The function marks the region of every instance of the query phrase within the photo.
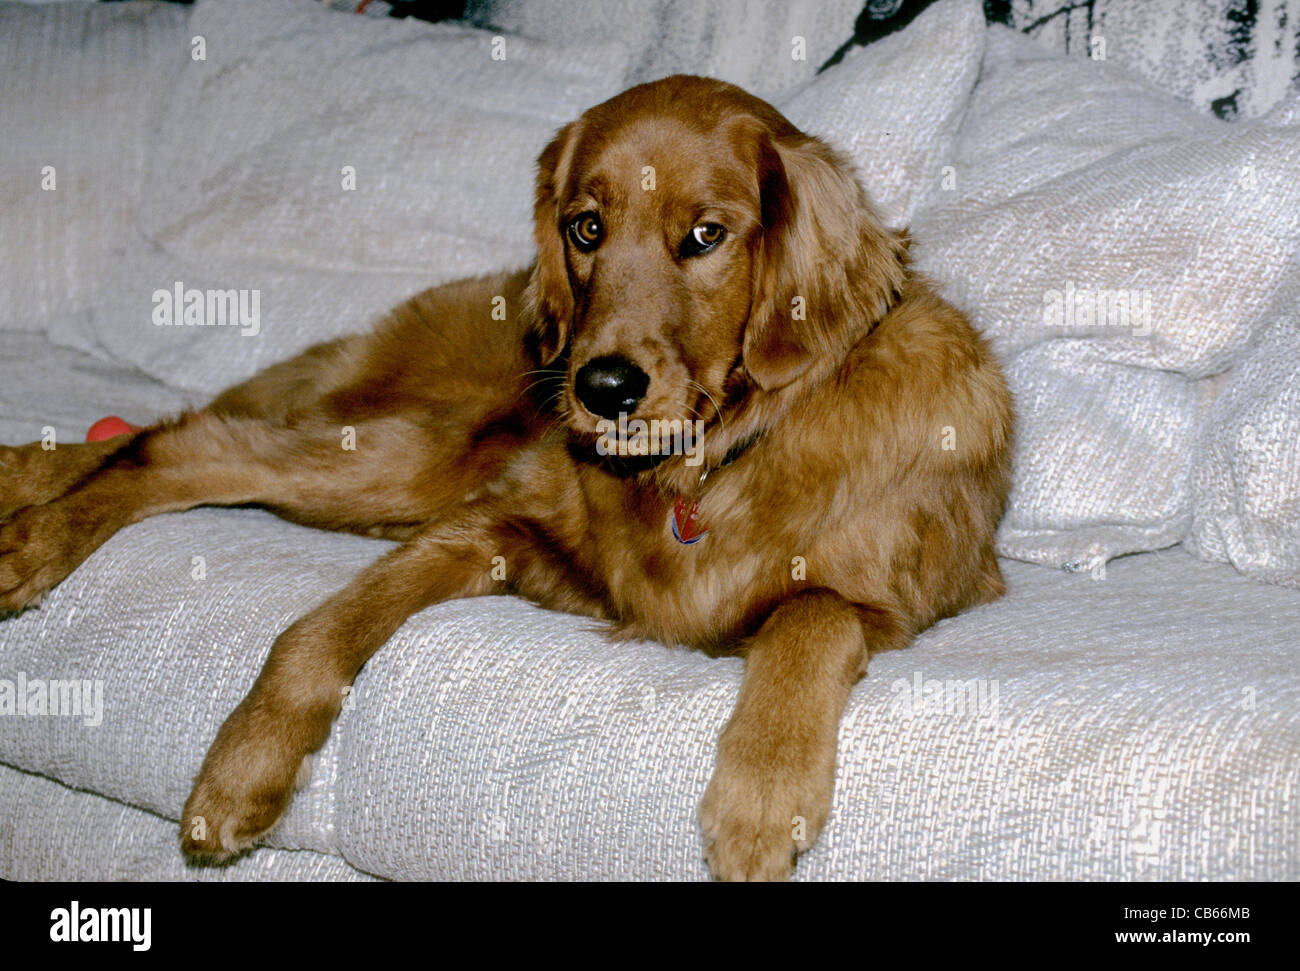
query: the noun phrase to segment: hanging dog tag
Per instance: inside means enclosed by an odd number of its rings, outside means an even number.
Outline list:
[[[669,523],[672,534],[677,541],[684,544],[693,544],[702,539],[709,531],[699,522],[699,500],[690,501],[685,497],[679,495],[675,500],[669,519]]]

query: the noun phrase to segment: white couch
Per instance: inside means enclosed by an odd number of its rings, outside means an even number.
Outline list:
[[[1000,539],[1008,597],[936,625],[907,650],[876,658],[844,715],[832,820],[797,870],[797,879],[1297,880],[1300,874],[1300,100],[1285,100],[1265,118],[1226,123],[1197,112],[1116,65],[1057,56],[1004,28],[985,28],[978,0],[941,0],[903,30],[813,74],[849,31],[859,2],[760,4],[765,15],[740,18],[744,44],[687,52],[694,63],[762,91],[795,121],[849,151],[889,221],[914,226],[916,261],[987,331],[1006,362],[1021,411],[1015,490]],[[471,27],[355,19],[300,0],[203,0],[192,10],[153,4],[0,4],[0,210],[0,441],[75,440],[107,413],[138,422],[184,407],[309,343],[355,328],[428,284],[528,261],[532,160],[559,123],[686,55],[604,35],[582,44]],[[386,548],[383,542],[300,529],[259,510],[203,510],[154,518],[120,532],[35,608],[0,622],[0,876],[13,879],[705,879],[695,811],[740,680],[741,665],[651,643],[610,644],[581,621],[505,597],[447,603],[415,615],[364,669],[306,788],[264,845],[224,868],[188,866],[179,853],[177,815],[215,729],[249,687],[276,634]],[[153,325],[150,295],[174,286],[260,289],[260,331]],[[1127,290],[1152,301],[1148,319],[1066,326],[1043,309],[1067,291]],[[4,711],[5,684],[99,682],[103,711],[54,716]],[[812,47],[806,62],[787,60],[796,33]]]

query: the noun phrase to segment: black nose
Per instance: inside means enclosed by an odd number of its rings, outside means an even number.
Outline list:
[[[632,414],[645,393],[649,382],[649,376],[630,361],[618,356],[606,356],[594,359],[578,370],[575,379],[575,392],[581,403],[593,413],[604,418],[615,419],[621,414]]]

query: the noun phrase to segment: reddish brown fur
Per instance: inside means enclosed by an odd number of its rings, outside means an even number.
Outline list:
[[[679,76],[629,90],[566,127],[540,157],[536,207],[537,261],[530,270],[434,288],[396,309],[372,332],[321,345],[221,394],[208,408],[104,445],[0,450],[0,610],[32,604],[117,529],[154,513],[206,504],[260,503],[295,521],[406,541],[279,637],[253,689],[219,731],[184,810],[181,840],[187,853],[220,858],[248,846],[280,819],[309,754],[323,742],[357,671],[409,615],[442,599],[512,591],[549,607],[607,619],[616,634],[745,654],[747,672],[700,809],[708,859],[718,878],[784,878],[830,811],[838,718],[871,653],[903,646],[933,621],[1004,592],[992,541],[1008,487],[1009,394],[982,338],[906,266],[906,238],[883,228],[845,162],[826,145],[799,132],[769,106],[724,83]],[[614,467],[591,456],[596,421],[573,394],[573,374],[590,358],[614,352],[635,361],[652,379],[637,417],[708,420],[702,467],[675,454],[649,467]],[[675,495],[698,496],[709,536],[692,547],[675,542],[665,524]],[[606,235],[590,255],[565,240],[565,220],[596,210]],[[677,247],[696,224],[724,225],[726,238],[710,253],[683,258]],[[339,448],[343,425],[356,427],[356,451]],[[508,320],[491,320],[492,297],[505,296]],[[507,580],[492,578],[494,556],[506,557]],[[645,165],[654,166],[655,188],[641,188]]]

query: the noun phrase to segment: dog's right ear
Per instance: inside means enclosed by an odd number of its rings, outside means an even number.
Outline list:
[[[574,310],[574,302],[568,274],[563,233],[559,223],[560,191],[567,181],[572,158],[577,122],[561,128],[539,157],[534,210],[534,231],[537,253],[525,294],[543,366],[552,363],[567,344]]]

